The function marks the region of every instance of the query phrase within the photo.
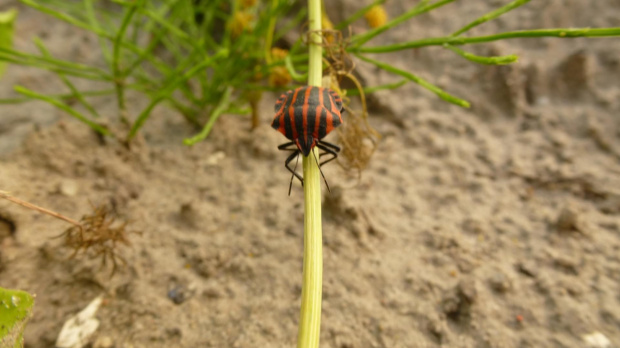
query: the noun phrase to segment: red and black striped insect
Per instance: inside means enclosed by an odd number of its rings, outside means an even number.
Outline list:
[[[299,153],[308,156],[315,146],[324,151],[321,155],[331,155],[330,158],[320,163],[319,167],[337,158],[340,148],[335,145],[321,140],[343,122],[341,114],[344,110],[341,97],[331,89],[311,86],[305,86],[283,93],[275,104],[275,116],[271,126],[280,132],[291,141],[277,147],[281,150],[294,152],[285,160],[285,166],[292,174],[289,190],[290,196],[293,178],[297,177],[303,185],[303,177],[296,172]],[[290,162],[297,157],[295,168],[290,168]],[[321,171],[324,180],[328,189],[327,181]]]

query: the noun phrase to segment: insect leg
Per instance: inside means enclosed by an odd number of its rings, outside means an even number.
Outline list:
[[[298,149],[296,148],[288,148],[294,145],[296,146],[295,142],[291,142],[293,141],[282,144],[278,146],[278,149],[284,151],[295,151]]]
[[[320,163],[320,167],[327,163],[337,158],[338,156],[338,152],[340,151],[340,147],[330,143],[322,141],[318,141],[316,146],[320,149],[324,151],[328,154],[332,156],[332,157]]]
[[[293,176],[297,177],[299,179],[303,187],[303,177],[296,172],[296,168],[298,161],[298,157],[300,153],[299,149],[295,149],[293,153],[286,159],[285,163],[285,167],[291,172]],[[295,158],[297,158],[295,168],[290,168],[290,162]],[[289,196],[291,191],[292,183],[292,179],[294,178],[291,178],[291,184],[289,188]]]
[[[313,154],[318,167],[321,175],[324,180],[324,181],[329,193],[330,192],[331,194],[331,191],[324,175],[319,164],[318,159],[314,151],[312,151],[312,155]]]
[[[288,194],[290,197],[290,195],[292,188],[292,183],[294,179],[295,176],[297,175],[296,170],[298,164],[299,156],[299,151],[297,151],[297,154],[295,166],[293,170],[293,174],[291,175],[291,179],[289,185],[289,190]],[[303,179],[300,179],[302,186],[303,188]]]

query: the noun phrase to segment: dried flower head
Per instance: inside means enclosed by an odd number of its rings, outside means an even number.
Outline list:
[[[379,27],[383,25],[387,22],[388,17],[386,11],[382,5],[375,5],[368,10],[364,15],[366,20],[368,24],[371,28],[375,28]]]
[[[252,23],[254,19],[253,14],[247,12],[239,11],[234,13],[233,18],[231,24],[231,35],[235,38],[239,37],[244,31],[252,31]]]
[[[271,54],[274,60],[276,61],[285,59],[289,52],[288,50],[276,47],[273,47],[271,50]]]
[[[66,230],[61,236],[64,240],[64,245],[74,251],[71,257],[75,257],[81,252],[88,255],[92,258],[101,258],[102,264],[102,268],[106,266],[109,259],[112,263],[112,274],[116,269],[120,260],[124,265],[125,261],[118,253],[117,248],[119,244],[129,246],[128,232],[126,230],[127,222],[123,222],[114,226],[116,219],[111,212],[109,206],[104,205],[97,207],[93,207],[93,213],[83,216],[80,222],[81,226],[74,226]]]

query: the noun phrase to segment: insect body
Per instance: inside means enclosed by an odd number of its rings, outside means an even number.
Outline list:
[[[344,110],[342,106],[342,99],[333,90],[321,87],[305,86],[287,92],[279,97],[275,105],[275,116],[271,126],[292,141],[278,146],[278,150],[290,151],[294,152],[285,160],[285,167],[296,177],[303,183],[303,177],[290,167],[290,162],[301,154],[307,157],[315,146],[324,151],[321,155],[332,155],[329,159],[322,162],[319,167],[337,157],[340,148],[335,145],[321,140],[328,134],[342,123],[342,118],[341,114]],[[289,196],[291,189],[289,186]]]

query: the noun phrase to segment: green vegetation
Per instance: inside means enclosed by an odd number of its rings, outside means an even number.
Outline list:
[[[0,48],[8,49],[12,48],[14,29],[14,23],[17,16],[17,10],[13,9],[4,12],[0,12]],[[0,78],[4,73],[7,66],[6,62],[0,61]]]
[[[304,82],[308,77],[308,55],[305,35],[293,43],[289,51],[276,48],[275,43],[291,30],[302,26],[308,12],[304,7],[294,12],[293,0],[165,0],[157,2],[142,0],[131,1],[123,0],[105,1],[20,0],[24,4],[96,35],[100,44],[101,62],[91,65],[54,58],[41,40],[35,39],[40,54],[27,53],[12,49],[10,43],[15,11],[0,14],[0,74],[5,63],[25,65],[55,72],[67,88],[68,93],[48,95],[19,86],[14,89],[23,97],[0,100],[0,103],[15,103],[38,100],[52,104],[102,134],[130,141],[150,118],[153,109],[161,103],[174,109],[196,128],[197,134],[183,141],[189,145],[204,140],[212,130],[218,118],[225,114],[252,115],[252,128],[259,124],[257,106],[263,91],[282,89],[293,80]],[[587,28],[519,30],[478,37],[463,36],[472,29],[527,4],[531,0],[515,0],[472,21],[449,36],[424,39],[382,46],[367,46],[370,40],[411,19],[450,4],[456,0],[421,0],[407,12],[388,21],[383,10],[376,11],[386,0],[376,0],[333,27],[326,12],[322,12],[324,28],[345,32],[347,27],[364,16],[374,26],[371,30],[353,35],[345,40],[323,31],[323,46],[340,47],[339,56],[334,56],[334,49],[325,49],[324,55],[330,62],[347,60],[346,55],[352,55],[383,70],[404,77],[399,83],[348,91],[352,95],[399,87],[409,82],[414,82],[445,100],[466,108],[470,103],[409,72],[368,56],[372,53],[378,54],[429,46],[441,46],[475,63],[496,65],[517,62],[517,56],[481,57],[456,47],[514,38],[557,37],[562,38],[620,36],[620,28]],[[124,131],[108,129],[93,104],[91,99],[114,94],[118,108],[117,120],[124,125]],[[130,115],[127,95],[130,91],[144,94],[150,102],[139,112]],[[74,79],[87,79],[107,83],[110,87],[96,90],[79,90],[74,83]],[[351,72],[330,68],[329,73],[339,79]]]
[[[11,290],[0,288],[0,347],[5,348],[14,348],[23,347],[23,332],[27,321],[31,314],[34,303],[33,297],[29,294],[25,292],[17,290]]]
[[[117,0],[113,2],[89,0],[79,1],[49,0],[45,1],[21,0],[24,4],[96,35],[100,41],[101,62],[91,65],[54,58],[41,40],[35,39],[40,54],[21,52],[5,46],[0,47],[0,61],[48,70],[56,73],[70,92],[58,95],[44,95],[21,86],[14,89],[24,97],[1,100],[1,104],[40,100],[52,104],[85,123],[101,134],[114,136],[129,141],[135,136],[151,115],[153,108],[163,103],[176,110],[200,131],[197,136],[186,140],[187,145],[205,139],[219,115],[230,113],[249,114],[252,100],[261,97],[255,91],[271,89],[282,85],[262,83],[275,67],[284,65],[284,61],[273,59],[270,47],[265,48],[265,42],[272,42],[280,38],[285,32],[276,32],[274,19],[282,17],[291,10],[291,1],[273,1],[268,4],[252,1],[208,0],[125,1]],[[118,107],[117,119],[125,126],[126,134],[118,134],[105,127],[92,103],[91,98],[114,94]],[[143,110],[134,115],[129,114],[127,93],[131,91],[145,95],[150,101]],[[87,79],[107,83],[110,87],[98,90],[78,90],[73,83],[74,79]],[[288,27],[297,26],[302,18],[294,18],[287,23]],[[68,101],[76,101],[80,107],[73,107]]]

